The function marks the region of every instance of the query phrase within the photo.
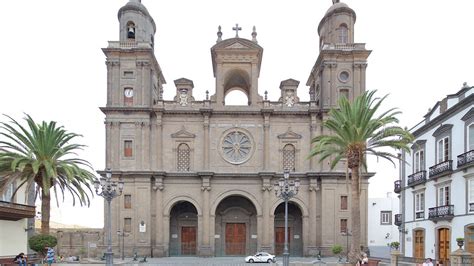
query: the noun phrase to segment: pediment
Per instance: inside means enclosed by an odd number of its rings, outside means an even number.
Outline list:
[[[291,79],[288,79],[280,82],[280,88],[284,86],[294,86],[298,87],[298,86],[300,82],[300,81],[293,79],[289,78]]]
[[[189,132],[183,127],[182,129],[172,134],[171,135],[172,138],[195,138],[195,134]]]
[[[284,133],[277,136],[280,139],[301,139],[302,137],[301,135],[296,133],[291,130],[291,128],[288,128],[288,131]]]
[[[185,78],[180,78],[175,80],[174,81],[174,82],[176,86],[181,85],[191,85],[189,86],[194,87],[193,82],[192,80]]]
[[[451,130],[453,126],[452,124],[444,124],[437,128],[433,134],[434,137],[436,137],[446,132]]]
[[[255,49],[259,50],[263,50],[263,48],[256,43],[252,41],[242,38],[231,38],[233,39],[229,39],[221,41],[215,44],[212,48],[212,50],[217,49],[244,49],[255,50]]]

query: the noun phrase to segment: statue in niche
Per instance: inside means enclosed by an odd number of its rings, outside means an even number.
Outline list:
[[[294,91],[289,90],[289,91],[286,92],[286,95],[284,99],[284,103],[287,107],[291,107],[296,103],[295,94],[294,96]]]
[[[186,89],[180,89],[179,93],[179,97],[178,100],[180,105],[183,106],[187,106],[188,104],[188,90]]]

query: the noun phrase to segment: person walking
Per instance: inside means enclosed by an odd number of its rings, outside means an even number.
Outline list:
[[[49,247],[46,247],[47,249],[46,259],[48,266],[52,266],[51,265],[54,261],[55,257],[55,253],[53,248]]]

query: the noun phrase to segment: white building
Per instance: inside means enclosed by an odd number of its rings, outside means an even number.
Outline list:
[[[463,88],[455,94],[449,95],[437,104],[424,116],[424,120],[410,130],[415,137],[411,154],[401,154],[406,163],[402,165],[401,195],[402,217],[403,223],[401,227],[404,234],[402,240],[402,250],[405,256],[421,259],[427,257],[434,258],[440,263],[444,264],[449,263],[450,253],[458,248],[456,238],[464,236],[466,249],[474,254],[474,87],[470,87],[464,84]]]
[[[389,192],[385,198],[369,198],[368,203],[368,244],[371,257],[390,257],[390,249],[388,245],[392,242],[399,241],[399,232],[398,227],[395,223],[395,215],[399,213],[399,199],[395,197]]]
[[[15,184],[12,184],[6,192],[2,195],[0,195],[0,257],[13,257],[21,252],[28,253],[28,243],[27,245],[28,238],[33,232],[32,218],[35,216],[35,206],[32,204],[27,205],[27,194],[25,191],[26,186],[21,187],[12,199],[12,192],[16,189]]]

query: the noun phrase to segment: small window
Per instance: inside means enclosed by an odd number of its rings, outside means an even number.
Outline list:
[[[469,125],[468,130],[468,151],[470,151],[474,150],[474,124],[470,124],[472,125]]]
[[[425,170],[425,166],[424,151],[422,150],[418,151],[417,151],[414,156],[415,162],[414,173],[416,173]]]
[[[133,99],[134,93],[133,88],[125,88],[124,91],[124,105],[127,106],[132,106],[133,104]]]
[[[419,193],[415,194],[415,219],[423,219],[424,217],[424,192]]]
[[[132,71],[124,71],[123,73],[123,77],[126,78],[133,78],[134,76],[134,72]]]
[[[284,146],[283,151],[283,170],[289,170],[290,172],[294,172],[295,170],[295,149],[294,145],[290,144],[288,144]]]
[[[348,29],[346,25],[345,24],[341,24],[343,25],[340,25],[337,31],[338,31],[338,42],[341,43],[347,43],[348,41]]]
[[[448,186],[438,187],[438,206],[445,206],[450,205],[450,187]]]
[[[390,211],[381,211],[381,220],[380,224],[383,225],[391,225],[392,223],[391,219],[392,215],[392,212]]]
[[[178,146],[177,157],[177,162],[178,160],[177,169],[180,172],[185,172],[190,170],[190,149],[188,145],[184,143],[182,143]]]
[[[346,219],[341,219],[340,222],[340,233],[345,233],[349,232],[347,230],[348,226],[347,228],[348,223],[347,225],[348,220]]]
[[[124,143],[124,157],[132,157],[133,155],[133,141],[131,140],[125,140]]]
[[[124,232],[128,232],[129,233],[131,232],[131,228],[132,220],[131,218],[124,218],[124,226],[123,228]]]
[[[469,212],[474,212],[474,178],[472,178],[468,180],[468,208]]]
[[[131,39],[135,39],[135,24],[132,22],[128,22],[127,25],[127,38]]]
[[[445,137],[438,141],[438,163],[444,162],[449,160],[449,137]]]
[[[127,194],[125,194],[124,197],[124,208],[127,209],[131,209],[132,202],[131,201],[131,195]]]
[[[347,210],[348,208],[348,197],[346,196],[341,196],[341,210]]]
[[[346,97],[344,98],[349,99],[349,90],[347,89],[341,89],[340,92],[340,97]]]

